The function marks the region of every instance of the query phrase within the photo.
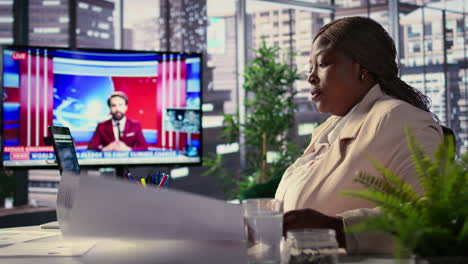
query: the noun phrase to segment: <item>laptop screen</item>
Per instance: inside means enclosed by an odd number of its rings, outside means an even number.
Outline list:
[[[77,155],[75,149],[73,140],[70,131],[67,127],[59,127],[53,126],[49,128],[52,135],[55,155],[61,172],[65,171],[69,172],[80,173],[80,167],[78,163]]]

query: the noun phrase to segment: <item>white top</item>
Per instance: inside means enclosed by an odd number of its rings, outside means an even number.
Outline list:
[[[440,126],[435,121],[430,113],[417,108],[406,102],[387,96],[377,83],[352,110],[343,117],[332,116],[313,131],[313,136],[309,145],[300,158],[286,170],[277,189],[275,198],[283,201],[285,212],[298,209],[311,208],[327,215],[339,215],[343,217],[346,226],[358,223],[370,215],[378,214],[378,210],[372,209],[374,205],[364,200],[339,194],[346,190],[365,190],[363,186],[354,181],[357,172],[366,172],[372,175],[380,175],[370,160],[371,157],[419,191],[420,187],[406,142],[404,128],[408,125],[412,130],[415,138],[421,145],[425,153],[429,154],[433,152],[441,141],[443,134]],[[390,240],[382,236],[372,237],[364,233],[348,233],[346,236],[348,253],[369,253],[373,254],[388,253],[392,251]]]
[[[126,122],[126,116],[125,116],[120,120],[118,122],[119,122],[120,132],[120,137],[118,137],[118,134],[117,121],[116,120],[112,119],[113,131],[115,140],[117,140],[121,138],[124,133],[124,130]]]
[[[284,211],[295,210],[298,206],[297,202],[301,194],[300,187],[304,186],[306,182],[310,180],[310,175],[315,175],[315,182],[320,183],[320,174],[317,170],[317,163],[324,162],[322,159],[328,151],[333,143],[338,137],[341,131],[346,125],[353,115],[359,103],[357,103],[344,117],[337,117],[337,121],[332,124],[321,134],[316,143],[316,147],[315,151],[302,156],[291,166],[286,171],[281,182],[281,186],[278,187],[275,198],[283,201]],[[320,211],[320,207],[315,207],[315,209]],[[320,188],[317,184],[315,187]]]

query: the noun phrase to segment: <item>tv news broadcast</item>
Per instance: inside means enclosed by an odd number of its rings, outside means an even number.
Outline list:
[[[52,146],[47,145],[44,138],[48,136],[48,127],[52,125],[68,127],[74,140],[78,158],[80,165],[182,164],[199,164],[201,160],[201,77],[202,58],[201,54],[121,51],[111,50],[82,50],[59,48],[13,46],[2,46],[3,112],[3,166],[50,166],[55,157]],[[121,143],[125,148],[109,148],[110,143]],[[119,107],[115,102],[120,101],[125,110],[114,110]],[[120,94],[121,99],[114,99],[113,94]],[[131,145],[140,142],[138,147]]]

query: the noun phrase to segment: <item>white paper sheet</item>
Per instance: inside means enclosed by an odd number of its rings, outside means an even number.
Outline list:
[[[15,244],[5,247],[0,248],[0,257],[42,257],[46,256],[53,257],[78,256],[84,255],[85,253],[95,245],[95,242],[86,241],[82,241],[78,242],[77,241],[71,242],[57,241],[59,242],[43,242],[23,243],[19,243]]]
[[[165,189],[146,188],[129,182],[120,181],[103,177],[91,177],[84,175],[75,176],[63,174],[61,182],[58,201],[58,218],[62,232],[66,236],[79,236],[114,237],[145,239],[174,239],[197,240],[244,240],[242,212],[240,205],[229,204],[223,201],[177,191]],[[68,199],[65,201],[59,201],[64,198]]]
[[[41,229],[60,229],[60,227],[58,221],[52,221],[54,222],[50,222],[43,224],[40,225]]]
[[[15,230],[0,230],[0,245],[4,245],[18,243],[32,240],[59,235],[62,233],[58,231],[57,232],[45,231],[35,231]]]

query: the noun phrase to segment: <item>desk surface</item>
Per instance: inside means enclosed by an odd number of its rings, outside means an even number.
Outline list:
[[[245,255],[245,246],[243,242],[220,241],[203,241],[147,240],[143,241],[133,240],[121,240],[117,239],[113,240],[105,239],[107,240],[98,240],[96,245],[84,255],[79,257],[33,257],[11,258],[0,258],[1,263],[17,264],[28,263],[66,264],[87,263],[174,263],[224,263],[231,264],[247,263]],[[361,257],[355,256],[348,256],[341,259],[339,263],[358,264],[372,264],[376,263],[387,264],[394,264],[393,260],[389,258]],[[59,235],[31,241],[25,243],[34,243],[38,241],[45,242],[57,242],[65,239],[60,235]],[[55,232],[58,230],[48,230],[42,229],[38,226],[12,228],[8,230],[38,230]]]

